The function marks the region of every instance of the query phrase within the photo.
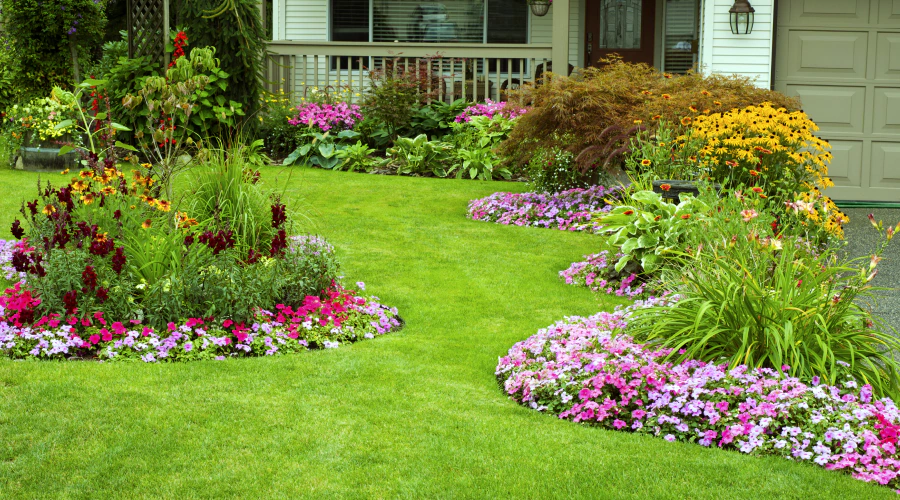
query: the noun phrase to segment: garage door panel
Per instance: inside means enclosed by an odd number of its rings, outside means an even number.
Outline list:
[[[787,95],[800,97],[803,109],[820,128],[820,133],[825,135],[829,132],[854,133],[862,133],[864,128],[864,115],[866,87],[819,86],[787,85],[785,89]]]
[[[874,93],[875,107],[874,111],[873,132],[877,134],[888,134],[897,135],[900,141],[900,88],[876,88]]]
[[[880,0],[878,19],[878,23],[882,25],[896,27],[900,27],[900,0]]]
[[[830,143],[832,147],[831,152],[833,156],[832,160],[828,166],[828,172],[835,185],[841,187],[861,187],[862,174],[862,157],[864,146],[864,141],[855,141],[833,140]]]
[[[868,32],[790,31],[789,36],[789,56],[786,76],[790,78],[852,78],[865,79],[867,58],[868,40]]]
[[[872,142],[871,169],[871,187],[881,187],[900,188],[900,143],[890,142]],[[898,191],[898,197],[900,197],[900,191]]]
[[[896,81],[900,78],[900,33],[878,33],[876,47],[877,52],[876,59],[876,78],[881,79],[888,79]]]
[[[869,0],[790,0],[790,18],[791,24],[815,25],[846,25],[850,23],[867,23],[869,18]]]

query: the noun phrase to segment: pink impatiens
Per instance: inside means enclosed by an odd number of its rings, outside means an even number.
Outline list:
[[[298,113],[293,119],[287,120],[291,125],[315,127],[324,133],[333,129],[340,131],[353,128],[356,123],[363,119],[358,105],[340,102],[335,104],[306,103],[296,107]]]
[[[560,418],[593,425],[660,436],[669,441],[677,440],[737,450],[750,454],[776,455],[851,473],[857,479],[900,488],[900,457],[897,453],[897,442],[900,435],[900,411],[890,398],[875,399],[871,387],[849,379],[832,386],[815,378],[807,383],[772,369],[750,369],[690,360],[676,366],[664,360],[669,351],[642,345],[622,332],[633,309],[675,300],[671,298],[645,300],[611,313],[600,313],[587,318],[569,317],[514,345],[499,361],[496,373],[510,397],[539,411],[549,412]]]
[[[491,119],[496,115],[501,115],[508,119],[513,119],[527,112],[527,108],[518,107],[510,103],[502,101],[497,102],[487,99],[485,104],[475,104],[466,108],[463,112],[455,118],[455,123],[469,122],[471,118],[478,116],[486,116]]]

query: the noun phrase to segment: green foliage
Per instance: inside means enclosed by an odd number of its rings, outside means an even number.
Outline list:
[[[142,127],[149,111],[143,108],[131,109],[123,105],[123,100],[128,94],[137,95],[148,77],[163,75],[162,68],[151,62],[145,57],[127,58],[127,33],[121,32],[123,39],[118,41],[108,42],[103,46],[103,55],[94,68],[90,70],[92,75],[104,83],[99,87],[99,92],[103,97],[108,99],[111,114],[121,123],[134,131]],[[125,133],[120,137],[123,142],[131,142],[134,133]]]
[[[421,134],[413,138],[401,137],[396,140],[393,147],[388,149],[387,154],[393,164],[397,169],[397,174],[409,174],[418,175],[430,173],[438,177],[446,177],[449,173],[446,165],[451,156],[452,145],[438,141],[429,141],[426,135]]]
[[[244,115],[241,102],[227,99],[230,75],[219,67],[220,60],[216,56],[216,47],[192,48],[189,57],[182,57],[166,72],[167,80],[173,85],[201,80],[206,84],[192,86],[189,100],[193,107],[189,119],[190,127],[193,133],[203,139],[210,137],[223,137],[238,124],[238,118]]]
[[[336,169],[339,170],[345,168],[350,171],[360,170],[363,171],[370,171],[382,162],[371,156],[376,151],[360,141],[358,141],[354,144],[348,145],[338,151],[336,156],[343,161]]]
[[[329,132],[320,132],[318,127],[307,127],[300,135],[301,145],[285,158],[282,165],[293,165],[299,163],[316,166],[327,169],[339,169],[344,165],[343,158],[339,154],[347,145],[340,141],[348,139],[356,139],[360,134],[352,130],[342,130],[335,134]],[[301,131],[305,129],[298,127],[294,127]]]
[[[14,79],[14,73],[16,61],[9,39],[4,32],[0,31],[0,117],[4,114],[8,108],[16,102],[19,89],[15,86]]]
[[[590,183],[585,180],[575,165],[573,154],[557,146],[553,146],[549,149],[539,148],[528,165],[527,173],[529,189],[536,192],[553,193],[564,191],[571,189],[588,187]]]
[[[412,118],[421,99],[418,83],[404,73],[399,74],[379,72],[370,72],[370,84],[365,95],[364,102],[366,119],[370,119],[384,127],[384,133],[388,139],[395,139],[403,131],[407,130],[412,122]],[[373,127],[373,139],[378,143],[382,141],[383,136]]]
[[[671,358],[675,360],[696,359],[713,362],[726,361],[732,367],[742,364],[788,371],[806,381],[817,375],[832,385],[851,376],[874,387],[879,394],[896,394],[899,367],[894,357],[900,350],[900,342],[863,308],[864,300],[872,298],[874,270],[889,238],[885,238],[871,259],[847,261],[831,249],[817,254],[800,238],[748,238],[741,234],[692,257],[684,255],[680,267],[681,279],[670,288],[683,297],[674,305],[637,312],[629,328],[640,340],[647,340],[674,349]]]
[[[648,185],[654,180],[686,180],[690,181],[700,179],[703,172],[697,161],[697,155],[702,143],[690,137],[689,131],[685,136],[679,137],[675,129],[665,122],[661,122],[655,130],[646,130],[637,132],[631,140],[629,152],[625,154],[624,163],[625,171],[633,181],[637,181],[644,185]]]
[[[259,1],[255,0],[192,0],[175,4],[176,17],[181,24],[188,27],[191,45],[215,47],[220,61],[219,67],[228,77],[228,87],[222,89],[224,101],[217,106],[228,107],[226,103],[242,102],[244,116],[256,116],[260,107],[263,89],[264,67],[266,56],[265,34],[260,17]],[[235,117],[236,122],[240,123],[251,133],[258,124]]]
[[[272,157],[280,159],[285,157],[302,145],[304,129],[287,122],[298,113],[289,95],[280,91],[276,94],[266,95],[260,113],[257,137],[264,139],[266,149]]]
[[[11,50],[15,57],[15,64],[8,67],[12,74],[12,79],[19,97],[25,99],[46,95],[55,86],[71,88],[74,81],[73,66],[70,48],[70,42],[75,44],[80,67],[85,68],[94,57],[94,50],[100,47],[106,24],[106,0],[2,0],[4,27],[8,36]]]
[[[491,180],[495,173],[506,179],[511,179],[511,174],[507,168],[499,167],[500,159],[493,151],[496,146],[507,137],[514,126],[514,122],[499,114],[492,118],[485,116],[476,116],[465,122],[450,121],[451,134],[445,139],[454,146],[453,155],[460,164],[454,166],[458,177],[467,176],[472,179]]]
[[[273,193],[269,193],[258,184],[256,166],[247,161],[250,147],[241,145],[231,149],[215,149],[206,151],[202,163],[191,169],[189,177],[189,185],[182,203],[185,211],[202,227],[211,230],[231,230],[240,254],[245,255],[252,249],[259,251],[268,249],[278,230],[272,226],[271,206]]]
[[[696,239],[703,231],[702,227],[707,219],[706,215],[710,210],[710,206],[702,200],[689,195],[683,195],[681,201],[677,204],[667,201],[660,195],[651,191],[639,191],[630,196],[635,205],[625,205],[616,207],[608,215],[600,215],[597,224],[602,225],[603,232],[612,234],[608,242],[618,247],[623,255],[615,265],[615,270],[620,272],[627,267],[633,272],[653,273],[663,265],[666,259],[682,253],[687,243]]]
[[[440,137],[450,133],[454,123],[454,119],[464,111],[470,103],[465,99],[461,98],[449,103],[439,100],[435,100],[418,108],[411,117],[410,128],[410,135],[414,135],[425,134],[432,137]]]

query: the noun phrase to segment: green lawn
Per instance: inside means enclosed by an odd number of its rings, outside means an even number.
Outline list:
[[[846,475],[774,458],[764,459],[563,422],[513,403],[499,390],[493,373],[498,358],[513,344],[565,315],[585,315],[614,305],[561,282],[556,273],[601,244],[597,236],[472,222],[464,217],[467,200],[501,190],[523,190],[522,184],[376,176],[303,169],[286,170],[267,169],[265,181],[286,186],[288,197],[307,214],[307,228],[326,236],[337,248],[349,281],[366,281],[369,292],[398,307],[407,324],[402,332],[338,349],[281,357],[160,365],[0,361],[0,498],[69,497],[260,497],[697,498],[893,498],[891,490],[858,482]],[[9,238],[9,225],[23,195],[32,192],[36,174],[1,170],[0,175],[0,238]]]

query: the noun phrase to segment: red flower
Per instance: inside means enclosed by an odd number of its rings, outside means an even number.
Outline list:
[[[685,220],[690,218],[690,214],[684,214],[680,217],[683,219],[685,219]]]
[[[669,184],[661,184],[660,187],[661,190],[666,192],[670,190],[671,189],[671,185]]]
[[[82,279],[87,289],[94,290],[97,286],[97,275],[92,266],[87,265],[84,270],[82,274]]]
[[[64,295],[63,300],[64,305],[66,309],[66,314],[73,314],[77,309],[77,293],[75,290],[71,290]]]
[[[11,228],[11,232],[13,236],[17,239],[21,239],[25,234],[24,230],[21,226],[20,220],[16,219],[12,224]]]
[[[89,342],[92,344],[96,344],[100,342],[100,336],[96,334],[89,336]]]
[[[100,303],[104,303],[108,298],[108,290],[102,287],[101,287],[97,289],[96,296]]]
[[[627,210],[622,213],[625,215],[631,215],[635,212],[632,210]]]

